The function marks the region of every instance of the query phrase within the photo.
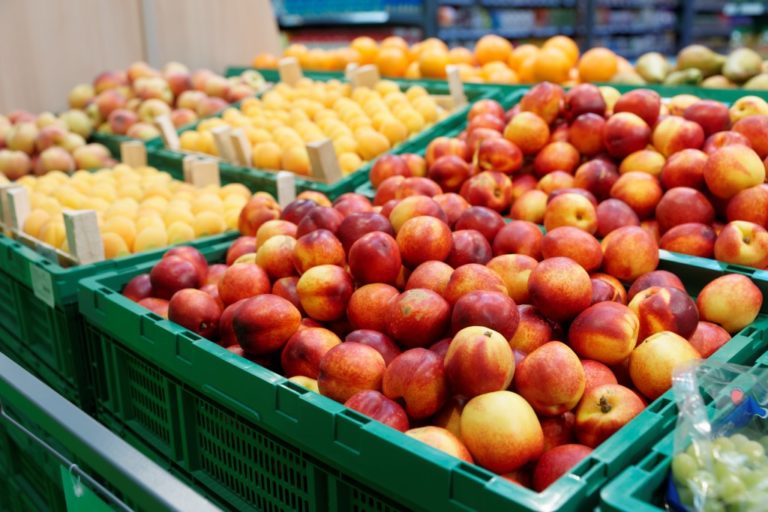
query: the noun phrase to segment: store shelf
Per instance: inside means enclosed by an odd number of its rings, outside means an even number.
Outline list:
[[[768,6],[763,2],[746,2],[744,3],[728,3],[723,6],[722,12],[728,16],[762,16],[768,14]]]
[[[390,13],[382,11],[372,11],[368,12],[359,12],[341,13],[337,15],[308,16],[283,14],[278,18],[279,26],[284,29],[314,27],[347,26],[374,25],[397,25],[420,26],[423,24],[423,18],[415,14],[411,15],[405,14]]]
[[[480,5],[489,8],[531,8],[538,7],[561,8],[571,8],[576,6],[576,0],[480,0]]]
[[[573,26],[566,26],[560,27],[552,26],[550,27],[528,28],[501,28],[497,29],[489,28],[462,28],[456,27],[444,28],[438,29],[438,37],[442,39],[453,40],[474,40],[478,39],[484,35],[491,33],[510,39],[535,38],[545,38],[560,34],[569,35],[575,34]]]
[[[694,38],[715,37],[730,37],[733,30],[730,26],[703,26],[699,25],[693,27],[692,34]]]
[[[678,2],[675,0],[659,0],[655,1],[649,0],[597,0],[595,6],[598,8],[611,8],[618,9],[622,8],[629,9],[654,9],[674,8],[678,7]]]
[[[594,29],[594,36],[620,35],[628,35],[639,34],[656,33],[670,31],[676,29],[674,24],[659,25],[653,24],[636,24],[638,25],[626,26],[613,26],[607,25],[596,26]]]
[[[724,7],[722,1],[712,0],[696,2],[694,6],[694,11],[702,13],[719,13],[723,12]]]

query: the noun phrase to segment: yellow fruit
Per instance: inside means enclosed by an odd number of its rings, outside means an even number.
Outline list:
[[[221,213],[223,212],[223,203],[220,197],[215,194],[201,194],[192,201],[192,213],[197,214],[206,211]]]
[[[158,249],[168,245],[168,239],[165,227],[166,226],[150,225],[140,230],[139,231],[134,241],[133,252],[137,253],[149,250]]]
[[[435,49],[427,49],[418,57],[418,67],[420,75],[425,78],[445,78],[446,76],[445,66],[449,64],[448,54],[446,51]]]
[[[161,213],[166,209],[169,201],[164,197],[156,195],[152,195],[143,200],[140,204],[142,209],[150,209],[155,211]]]
[[[163,214],[162,218],[165,226],[169,226],[177,222],[181,222],[191,224],[194,220],[194,215],[189,209],[173,208],[169,207]]]
[[[295,145],[284,149],[281,161],[281,168],[301,175],[310,175],[310,167],[309,158],[305,148],[303,145]]]
[[[391,119],[384,121],[378,131],[387,138],[392,146],[393,146],[405,140],[409,136],[409,131],[406,125],[398,119],[392,118]]]
[[[82,209],[89,209],[94,210],[98,212],[106,212],[110,206],[110,203],[105,200],[101,198],[94,198],[86,197],[82,204]]]
[[[427,123],[433,123],[437,120],[438,114],[437,105],[432,97],[427,96],[415,99],[412,103],[416,111],[419,112]]]
[[[359,56],[359,64],[371,64],[375,63],[377,55],[379,51],[378,44],[372,38],[365,36],[361,36],[352,40],[349,46],[353,49],[356,50]]]
[[[224,204],[224,211],[235,208],[240,209],[246,204],[249,200],[237,195],[230,195],[225,198],[223,202]]]
[[[282,149],[276,142],[262,142],[255,145],[252,154],[252,162],[254,167],[264,169],[270,169],[277,170],[281,168],[281,161]]]
[[[409,133],[417,133],[421,131],[425,128],[426,123],[422,115],[418,112],[412,109],[407,109],[398,114],[398,118],[405,124],[409,131]]]
[[[226,226],[227,230],[237,230],[239,223],[240,209],[233,209],[231,210],[226,210],[224,215],[224,219]]]
[[[136,232],[139,233],[143,231],[149,227],[158,227],[164,229],[165,225],[161,216],[154,211],[150,211],[149,213],[140,214],[139,218],[136,221]]]
[[[363,159],[370,160],[382,153],[390,149],[391,145],[389,141],[385,136],[371,128],[365,127],[361,127],[355,131],[355,137],[358,143],[358,152]]]
[[[385,96],[391,93],[400,92],[400,87],[396,82],[389,80],[380,80],[375,84],[374,88],[381,96]]]
[[[52,217],[47,221],[42,223],[38,232],[38,238],[43,242],[60,249],[66,238],[66,233],[63,219],[60,217]]]
[[[33,237],[37,238],[43,224],[47,222],[52,217],[47,211],[40,209],[36,209],[31,211],[25,220],[23,227],[23,232]]]
[[[348,174],[355,171],[361,167],[363,163],[361,159],[356,153],[349,152],[339,153],[338,159],[339,163],[341,169],[344,174]]]
[[[249,189],[244,185],[240,183],[230,183],[220,188],[219,192],[219,196],[224,199],[230,196],[239,196],[247,201],[252,195]]]
[[[196,237],[210,236],[222,233],[226,230],[226,225],[222,214],[206,211],[196,214],[194,221],[193,226]]]
[[[169,244],[176,244],[188,242],[195,239],[195,232],[191,225],[185,222],[177,221],[170,224],[167,229],[167,238]]]
[[[406,96],[409,101],[412,101],[419,97],[425,96],[429,95],[428,91],[423,87],[419,85],[415,85],[408,88],[405,93]]]
[[[127,247],[132,247],[136,236],[136,225],[132,219],[125,217],[115,216],[106,221],[104,225],[101,229],[102,233],[113,233],[119,236],[124,240]]]
[[[347,135],[342,135],[337,137],[333,138],[333,142],[334,148],[337,154],[340,154],[346,152],[353,152],[353,153],[357,151],[357,142],[353,136]]]

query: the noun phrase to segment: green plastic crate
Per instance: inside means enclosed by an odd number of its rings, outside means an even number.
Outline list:
[[[0,348],[14,355],[17,361],[38,376],[68,399],[83,407],[89,407],[88,394],[83,376],[82,339],[82,320],[77,308],[77,282],[83,278],[107,271],[127,268],[137,264],[158,260],[167,248],[86,265],[66,268],[50,261],[21,243],[0,235],[0,328],[9,334],[0,340]],[[237,235],[231,232],[223,235],[204,238],[189,244],[201,248],[208,247],[225,240],[233,240]]]
[[[601,507],[607,512],[659,512],[666,510],[665,503],[665,498],[671,461],[674,454],[674,440],[675,434],[673,430],[653,447],[650,453],[638,463],[629,467],[607,485],[601,493]],[[753,369],[763,371],[768,367],[768,352],[764,352],[755,362]]]
[[[99,143],[105,146],[114,157],[119,157],[120,153],[120,147],[123,142],[136,141],[141,139],[136,139],[123,135],[118,135],[99,132],[94,132],[89,139],[89,142]],[[163,142],[161,137],[156,137],[148,140],[142,141],[148,149],[163,147]]]
[[[295,475],[304,475],[320,461],[340,479],[356,486],[363,502],[357,510],[380,510],[394,503],[393,507],[421,510],[582,510],[597,505],[599,489],[611,478],[643,456],[675,423],[675,405],[671,392],[666,393],[548,490],[538,493],[512,485],[488,471],[446,455],[306,389],[148,311],[118,293],[134,275],[151,270],[151,262],[120,273],[109,273],[80,282],[80,309],[85,318],[90,380],[94,386],[97,418],[120,433],[128,432],[198,480],[207,489],[236,508],[261,507],[266,499],[285,499],[296,494],[301,503],[324,503],[338,492],[315,478],[316,487],[301,485],[293,491]],[[720,361],[745,362],[768,347],[768,318],[761,319],[712,356]],[[680,275],[696,291],[721,273],[706,269],[694,275]],[[253,472],[261,463],[271,467],[271,485],[253,483]],[[223,244],[204,251],[210,262],[220,261],[228,246]],[[293,506],[284,501],[276,510],[288,510]]]
[[[266,191],[276,196],[276,172],[220,162],[220,175],[223,183],[240,182],[252,190]],[[309,190],[322,192],[332,199],[344,193],[351,192],[366,181],[371,163],[344,177],[334,184],[328,184],[299,176],[295,178],[297,192]],[[393,152],[407,152],[426,143],[465,119],[469,106],[465,106],[452,113],[446,118],[393,148]],[[150,162],[176,173],[181,173],[184,153],[160,147],[155,147],[150,150],[151,157]],[[467,85],[464,90],[470,102],[485,98],[496,98],[505,94],[505,90],[495,86],[487,85]],[[432,94],[448,95],[449,89],[446,81],[408,81],[399,79],[394,81],[402,87],[414,85],[422,85]],[[305,76],[317,80],[343,79],[343,75],[339,73],[306,72]],[[279,80],[278,71],[258,69],[267,81],[275,82]],[[229,68],[225,76],[235,76],[250,68]],[[196,124],[183,128],[180,132],[196,127]]]

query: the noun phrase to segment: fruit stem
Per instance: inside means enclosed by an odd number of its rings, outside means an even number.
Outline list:
[[[602,413],[606,413],[610,412],[612,408],[611,406],[605,397],[601,397],[599,400],[599,406],[601,410]]]

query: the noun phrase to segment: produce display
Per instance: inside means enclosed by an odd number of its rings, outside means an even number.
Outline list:
[[[220,126],[238,127],[243,129],[248,140],[253,146],[252,163],[255,168],[274,170],[287,170],[300,175],[310,175],[309,158],[305,144],[331,138],[343,173],[348,173],[445,117],[447,113],[423,87],[415,85],[404,91],[394,82],[382,79],[371,89],[362,86],[352,90],[350,84],[335,80],[325,82],[302,79],[294,85],[279,83],[259,98],[248,98],[237,108],[227,109],[220,118],[212,118],[202,121],[195,130],[185,131],[180,136],[181,149],[217,155],[212,130]]]
[[[396,189],[396,205],[375,207],[360,194],[345,194],[332,203],[319,194],[306,194],[281,209],[269,196],[256,194],[242,210],[239,225],[242,236],[231,244],[224,261],[209,265],[197,249],[185,247],[169,250],[148,274],[137,275],[122,290],[127,297],[185,327],[314,390],[461,459],[478,464],[517,483],[541,491],[670,388],[673,368],[711,354],[758,316],[764,296],[747,276],[733,274],[714,279],[693,300],[676,274],[657,270],[659,248],[651,234],[637,226],[621,226],[600,242],[582,229],[563,225],[543,235],[535,224],[523,221],[506,222],[498,212],[482,206],[471,206],[452,192],[429,197],[404,184]]]
[[[251,96],[262,90],[265,84],[263,77],[256,71],[246,71],[237,77],[227,78],[206,69],[191,71],[184,64],[173,62],[166,64],[162,70],[155,69],[144,62],[134,62],[126,70],[106,71],[95,77],[92,83],[79,84],[70,91],[68,98],[69,108],[86,112],[94,129],[101,133],[121,135],[144,140],[161,136],[154,122],[155,117],[168,114],[177,128],[194,122],[201,118],[213,115],[225,108],[230,104]]]
[[[105,256],[108,259],[185,242],[237,228],[240,211],[251,197],[250,191],[242,184],[231,184],[220,188],[213,186],[199,188],[174,179],[168,174],[151,167],[132,168],[124,164],[91,172],[81,170],[69,175],[56,170],[41,177],[26,176],[18,180],[28,191],[31,210],[23,225],[23,232],[67,253],[68,247],[62,210],[96,210]]]
[[[566,92],[558,85],[544,82],[532,88],[513,109],[506,113],[494,100],[479,100],[469,111],[467,129],[455,138],[438,137],[425,149],[427,185],[420,185],[423,194],[458,193],[464,202],[508,214],[513,219],[543,225],[548,230],[565,226],[576,227],[601,239],[622,226],[642,226],[663,249],[758,268],[768,268],[768,188],[765,184],[768,165],[768,102],[756,96],[744,96],[730,106],[684,94],[663,102],[655,91],[639,89],[620,95],[615,89],[582,83]],[[398,188],[409,182],[412,172],[394,155],[378,159],[371,170],[370,183],[377,188],[374,204],[390,209]]]

